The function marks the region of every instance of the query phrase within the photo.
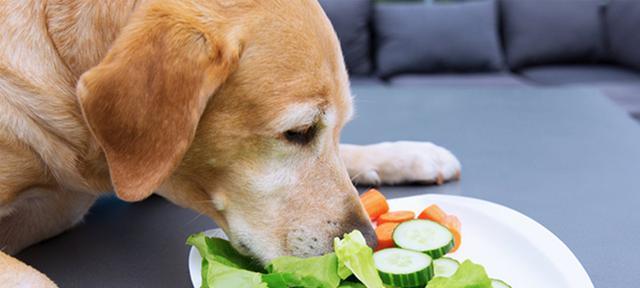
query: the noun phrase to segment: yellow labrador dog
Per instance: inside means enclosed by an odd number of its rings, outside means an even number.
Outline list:
[[[353,114],[348,78],[336,34],[318,3],[311,0],[137,0],[108,1],[62,0],[5,0],[0,2],[0,191],[0,248],[9,255],[37,242],[60,233],[78,223],[98,196],[112,190],[124,201],[140,201],[154,192],[177,204],[210,216],[230,237],[235,248],[264,262],[281,255],[312,256],[331,250],[331,238],[354,229],[362,231],[371,245],[375,245],[375,236],[351,180],[371,184],[411,181],[441,182],[458,177],[461,166],[451,152],[429,143],[399,142],[365,146],[339,145],[340,130]],[[0,282],[51,285],[44,277],[7,255],[0,253]]]

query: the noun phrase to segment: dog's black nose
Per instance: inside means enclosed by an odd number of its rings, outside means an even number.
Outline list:
[[[364,217],[357,213],[353,213],[348,217],[349,229],[344,233],[348,233],[356,229],[360,231],[364,237],[368,246],[374,249],[377,247],[377,238],[373,227],[368,217]]]
[[[374,249],[378,246],[377,237],[375,231],[371,225],[372,224],[368,224],[369,227],[364,227],[360,229],[359,229],[362,233],[366,241],[367,245],[373,249]]]

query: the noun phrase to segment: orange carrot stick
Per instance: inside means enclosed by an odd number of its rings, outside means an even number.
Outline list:
[[[380,225],[376,227],[375,232],[377,237],[378,243],[377,247],[374,249],[377,251],[382,249],[394,247],[395,245],[392,237],[394,229],[400,224],[398,223],[388,222],[390,223],[385,223]]]
[[[433,221],[438,223],[442,223],[442,222],[447,215],[440,207],[434,204],[435,205],[431,205],[426,208],[419,214],[418,218],[420,219],[424,219]]]
[[[371,221],[375,220],[381,215],[388,212],[389,208],[388,204],[384,195],[375,189],[371,189],[364,193],[360,196],[360,200],[369,216]]]
[[[451,215],[449,215],[444,218],[443,222],[441,222],[442,225],[449,229],[449,231],[453,234],[454,240],[454,248],[450,252],[454,252],[460,247],[461,243],[461,223],[459,219],[455,216]]]
[[[400,223],[406,221],[411,220],[415,218],[415,213],[412,211],[392,211],[381,215],[377,220],[378,225],[380,225],[386,223]]]

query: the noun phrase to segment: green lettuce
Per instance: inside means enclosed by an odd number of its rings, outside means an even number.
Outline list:
[[[338,288],[367,288],[363,284],[355,282],[344,281],[346,282],[342,282]]]
[[[442,277],[437,277],[433,279],[428,283],[427,288],[492,288],[491,280],[486,273],[485,269],[482,266],[475,264],[468,260],[465,260],[460,266],[453,276],[448,278]]]
[[[333,253],[321,256],[308,258],[301,258],[289,256],[285,256],[274,259],[267,267],[268,273],[288,273],[291,279],[293,275],[298,278],[299,282],[305,285],[304,287],[333,288],[338,287],[341,280],[337,273],[338,265],[337,256]]]
[[[260,272],[264,272],[264,270],[257,262],[250,258],[241,254],[233,248],[229,241],[219,238],[214,238],[208,237],[202,232],[190,236],[187,240],[187,244],[191,245],[197,248],[203,258],[209,261],[214,261],[231,267]]]
[[[206,280],[201,287],[236,287],[259,288],[269,288],[268,284],[263,282],[261,273],[231,267],[212,260],[208,266]]]
[[[380,288],[384,287],[374,263],[372,249],[366,245],[366,241],[361,233],[357,230],[345,235],[343,239],[334,238],[334,248],[335,252],[321,256],[308,258],[302,258],[287,256],[277,258],[271,261],[266,267],[262,267],[252,259],[241,254],[226,240],[217,238],[209,238],[201,232],[188,237],[187,244],[194,246],[202,256],[202,288],[233,287],[262,288],[287,288],[291,287],[312,288]],[[483,267],[467,260],[461,264],[455,274],[448,278],[437,277],[430,281],[426,288],[491,288],[491,282]]]
[[[382,288],[384,287],[374,263],[373,254],[372,249],[366,245],[366,241],[360,231],[354,230],[353,232],[344,235],[342,240],[336,237],[334,240],[334,249],[338,259],[338,274],[340,278],[345,279],[352,273],[368,288]]]
[[[314,285],[318,283],[308,283],[314,280],[303,279],[297,275],[290,273],[270,273],[268,274],[263,274],[262,281],[266,283],[269,288],[277,288],[300,287],[316,287],[311,285]]]
[[[190,236],[187,240],[187,244],[194,246],[199,252],[203,259],[201,276],[202,278],[202,288],[217,287],[249,287],[264,288],[268,287],[261,279],[261,272],[265,271],[250,258],[242,255],[234,249],[228,241],[223,239],[207,237],[204,233],[198,233]]]
[[[341,279],[338,275],[338,261],[336,255],[332,253],[321,256],[308,258],[302,258],[287,256],[277,258],[267,265],[266,269],[260,266],[250,258],[243,255],[233,248],[229,241],[223,239],[207,237],[204,233],[198,233],[188,237],[187,244],[194,246],[199,252],[202,257],[202,288],[231,287],[266,288],[286,288],[291,287],[314,288],[335,288],[339,286]]]

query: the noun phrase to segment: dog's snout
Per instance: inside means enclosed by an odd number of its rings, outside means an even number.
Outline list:
[[[318,256],[332,251],[331,241],[331,237],[325,238],[321,230],[316,229],[306,229],[302,227],[298,227],[290,230],[287,236],[287,245],[289,249],[289,254],[300,257],[305,257]]]
[[[300,226],[293,227],[288,232],[286,239],[286,244],[289,254],[294,256],[305,257],[318,256],[333,251],[333,240],[336,236],[342,238],[346,233],[350,233],[355,230],[359,230],[363,235],[368,246],[374,249],[377,245],[377,238],[373,227],[368,218],[360,213],[353,212],[339,219],[330,219],[322,221],[319,227],[311,228]]]

